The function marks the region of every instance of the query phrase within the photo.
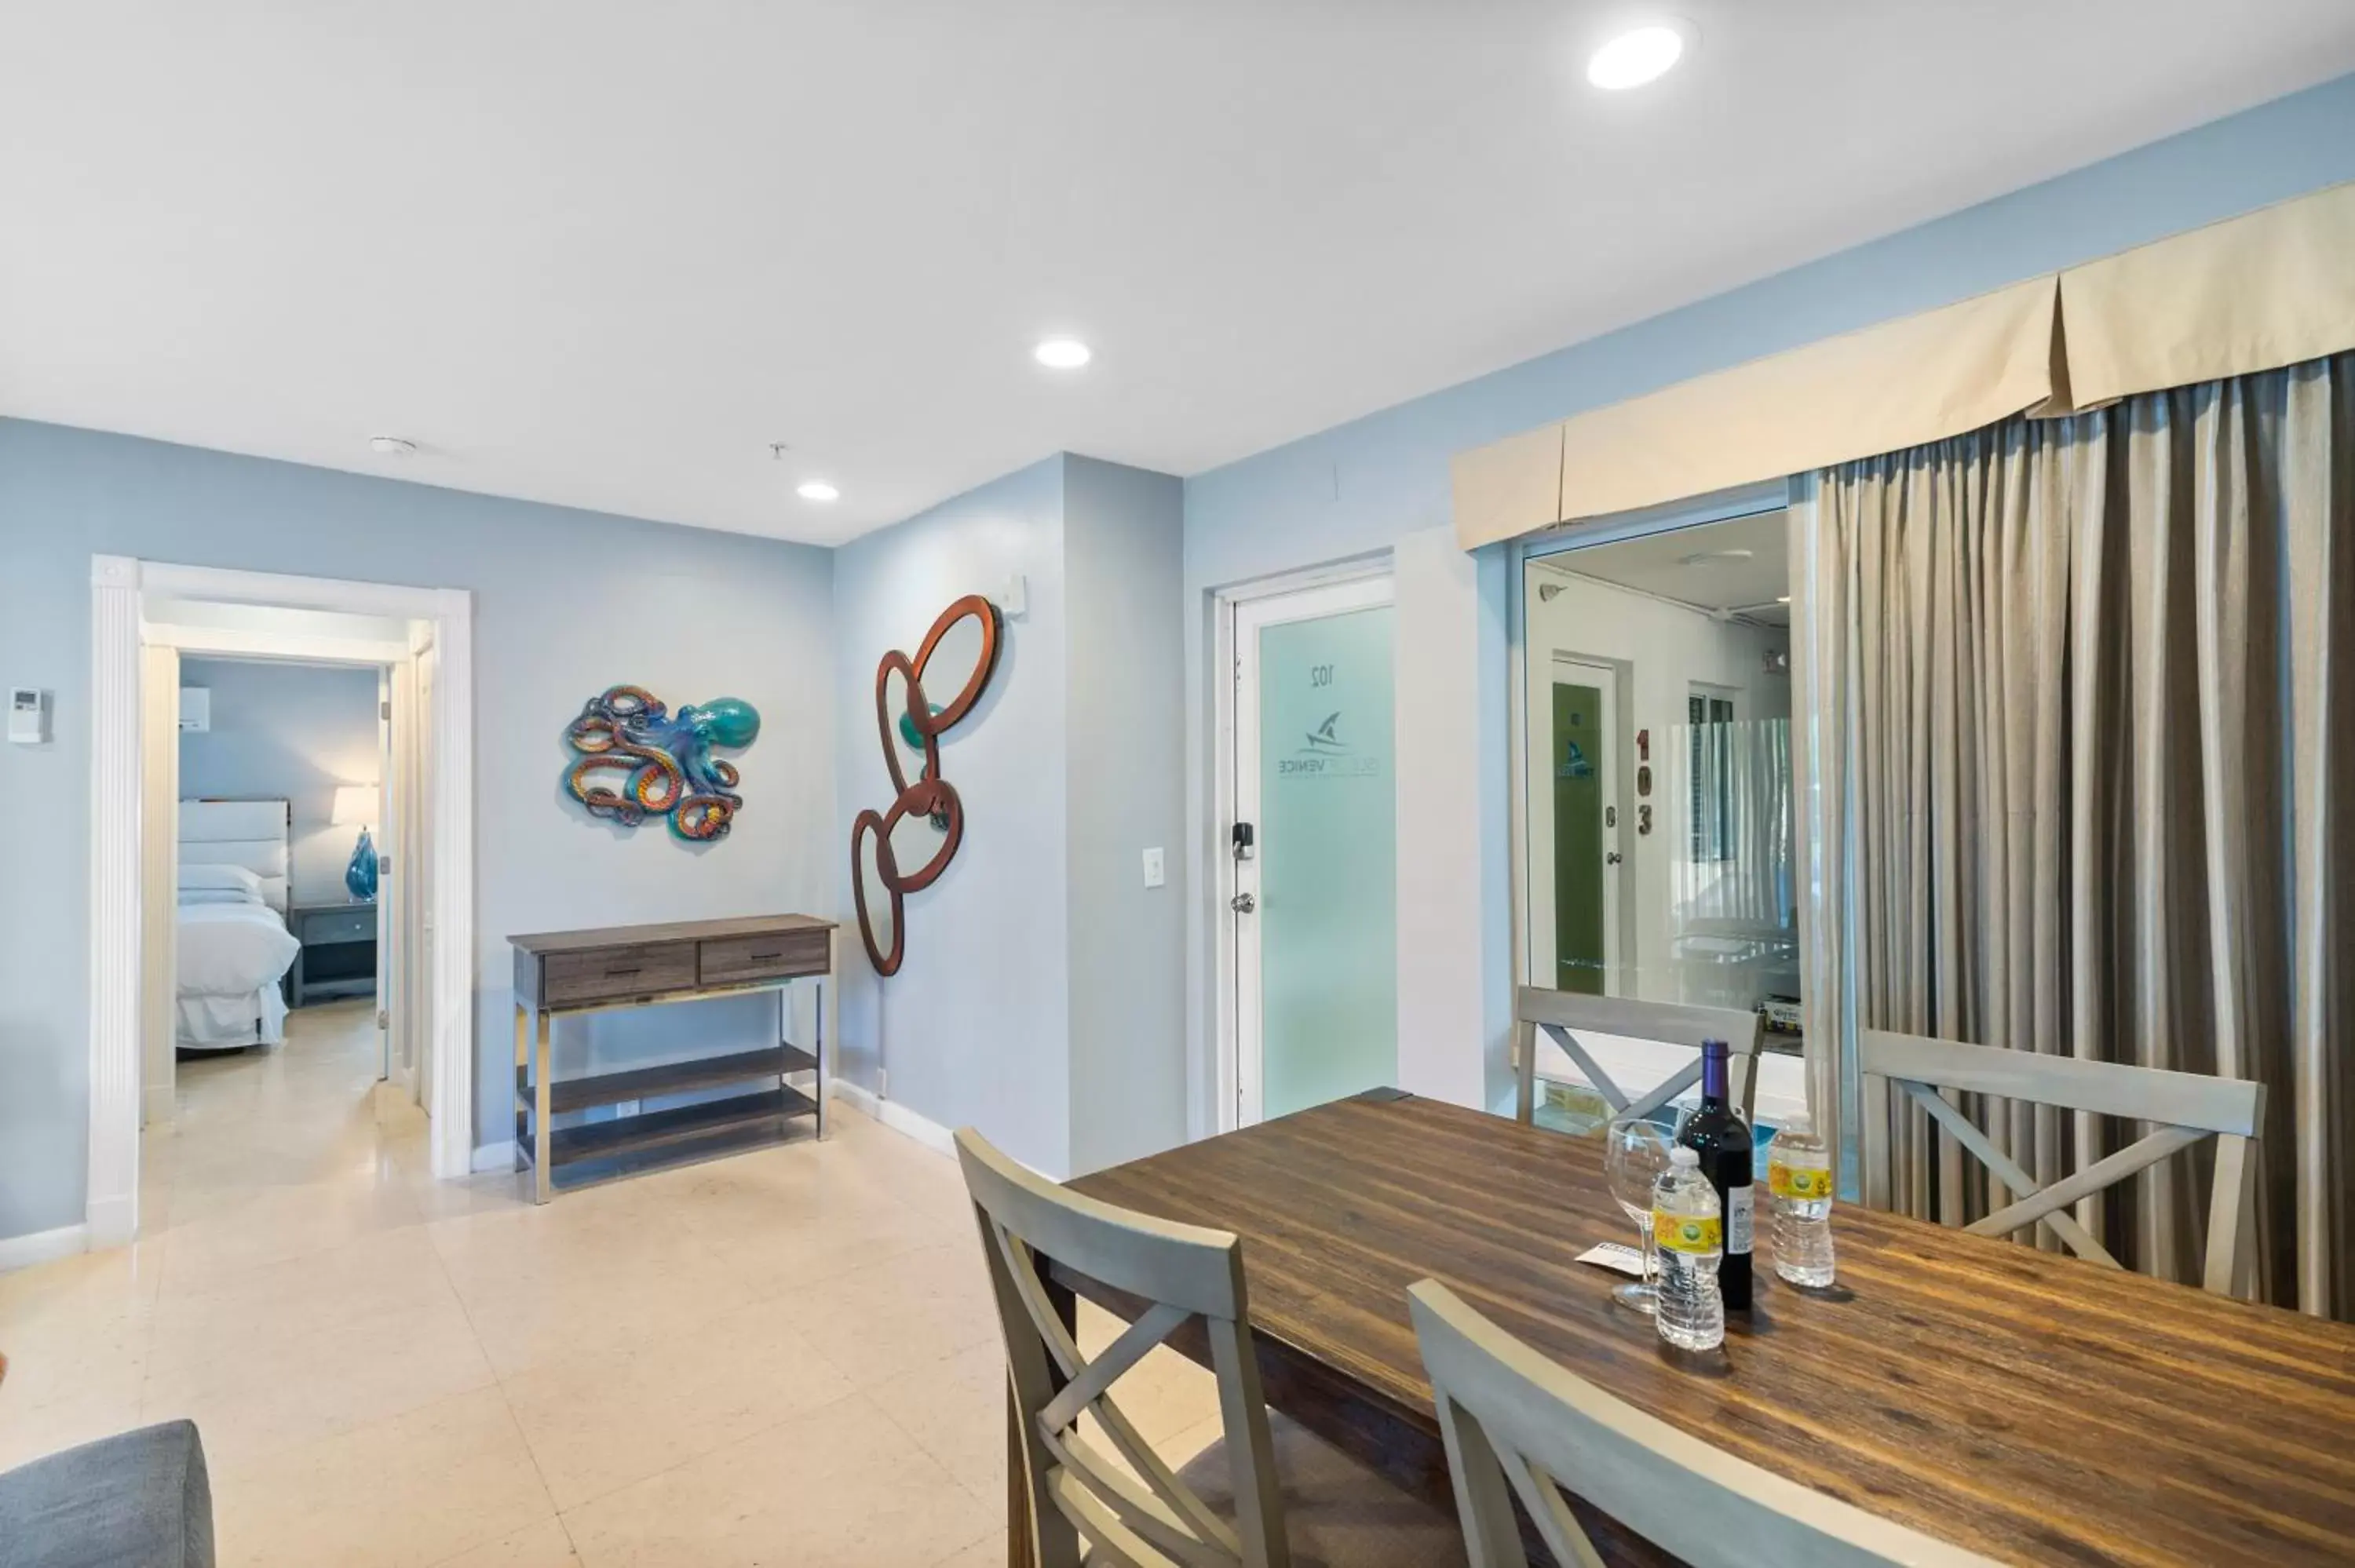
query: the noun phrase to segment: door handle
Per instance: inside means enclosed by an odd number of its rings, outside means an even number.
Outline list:
[[[1622,863],[1623,857],[1620,852],[1608,852],[1605,857],[1605,865],[1616,865]]]
[[[1230,901],[1230,908],[1238,914],[1250,914],[1254,912],[1256,906],[1255,895],[1249,892],[1242,892],[1235,895]]]

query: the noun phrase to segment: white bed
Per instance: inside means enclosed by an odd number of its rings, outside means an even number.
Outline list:
[[[300,948],[284,922],[288,903],[288,801],[277,800],[182,800],[179,805],[176,1001],[177,1044],[185,1050],[228,1050],[282,1043],[286,1008],[282,984]]]

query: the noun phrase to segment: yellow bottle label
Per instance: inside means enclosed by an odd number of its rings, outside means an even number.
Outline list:
[[[1774,1197],[1795,1201],[1826,1200],[1832,1197],[1831,1173],[1828,1168],[1796,1167],[1777,1161],[1770,1161],[1770,1190]]]
[[[1657,1246],[1690,1255],[1718,1254],[1722,1251],[1722,1223],[1719,1216],[1678,1215],[1656,1209],[1654,1215],[1654,1234]]]

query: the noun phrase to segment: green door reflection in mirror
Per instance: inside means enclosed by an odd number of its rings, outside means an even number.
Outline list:
[[[1552,743],[1556,918],[1556,990],[1599,996],[1605,991],[1604,768],[1607,763],[1602,692],[1596,687],[1559,681],[1554,684]]]

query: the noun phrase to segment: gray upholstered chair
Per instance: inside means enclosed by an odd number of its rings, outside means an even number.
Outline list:
[[[1082,1197],[1031,1173],[966,1128],[955,1136],[1000,1314],[1039,1568],[1077,1568],[1082,1561],[1160,1568],[1444,1568],[1463,1563],[1462,1540],[1454,1520],[1266,1410],[1248,1319],[1241,1241],[1231,1234],[1164,1221]],[[1202,1320],[1216,1375],[1224,1436],[1179,1475],[1146,1443],[1112,1398],[1115,1380],[1192,1319]],[[1039,1261],[1050,1258],[1148,1304],[1146,1311],[1093,1359],[1086,1359],[1039,1279]],[[1082,1416],[1090,1416],[1112,1452],[1100,1448],[1082,1432]]]
[[[181,1420],[132,1431],[37,1459],[0,1476],[0,1568],[211,1568],[215,1562],[210,1495],[202,1446],[194,1424]]]

